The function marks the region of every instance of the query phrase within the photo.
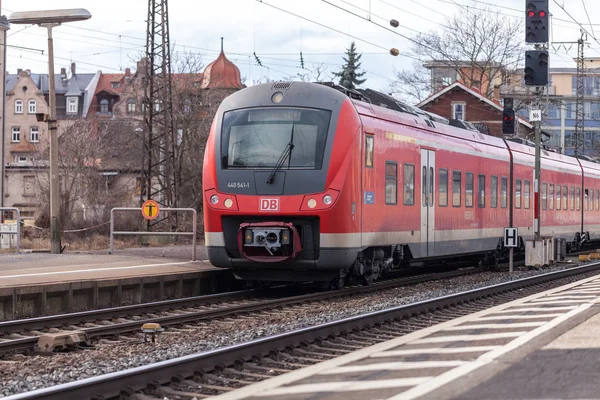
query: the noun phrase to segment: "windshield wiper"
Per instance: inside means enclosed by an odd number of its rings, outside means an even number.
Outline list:
[[[281,169],[288,156],[291,162],[291,154],[294,147],[293,140],[294,128],[294,124],[292,124],[291,137],[290,141],[284,149],[277,162],[266,181],[266,183],[271,184],[273,183],[276,172]],[[288,166],[289,168],[289,163]]]

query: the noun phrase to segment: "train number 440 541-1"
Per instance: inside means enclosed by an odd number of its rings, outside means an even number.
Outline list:
[[[250,186],[251,185],[247,182],[229,182],[227,185],[228,188],[249,188]]]

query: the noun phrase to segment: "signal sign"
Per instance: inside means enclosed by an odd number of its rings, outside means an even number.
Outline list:
[[[148,200],[143,203],[143,204],[141,208],[142,215],[143,215],[145,219],[150,220],[156,219],[160,211],[160,208],[157,202],[153,200]]]
[[[526,13],[526,43],[543,43],[548,42],[549,33],[548,24],[548,0],[530,0],[527,2]]]
[[[549,55],[547,50],[531,50],[526,52],[525,69],[524,71],[525,85],[530,86],[544,86],[548,84],[548,63]]]

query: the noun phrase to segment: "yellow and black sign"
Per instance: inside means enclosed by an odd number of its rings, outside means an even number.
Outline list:
[[[253,242],[253,232],[251,230],[247,230],[245,236],[245,243],[248,244],[252,244]]]
[[[158,215],[160,211],[160,210],[159,206],[157,202],[153,200],[148,200],[143,203],[141,210],[142,214],[146,220],[151,220],[155,219]]]

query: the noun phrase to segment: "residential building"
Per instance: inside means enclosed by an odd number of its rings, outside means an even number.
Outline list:
[[[426,63],[423,66],[430,71],[431,87],[432,93],[436,93],[458,81],[465,86],[479,91],[488,97],[492,97],[495,86],[502,84],[505,80],[508,73],[507,69],[501,64],[494,62],[489,63],[483,62],[459,61],[434,60]]]
[[[478,91],[468,87],[460,82],[455,82],[450,85],[433,94],[429,97],[417,105],[417,107],[449,119],[454,119],[466,121],[473,123],[479,130],[498,137],[502,137],[502,117],[503,107],[498,100],[493,100],[483,95]],[[518,123],[515,124],[515,136],[531,139],[534,132],[534,126],[522,118],[517,118]]]
[[[574,154],[574,137],[576,118],[577,82],[577,68],[550,68],[548,87],[541,98],[542,120],[542,129],[550,134],[552,138],[545,144],[558,148],[565,154]],[[584,114],[585,148],[585,155],[600,156],[600,58],[587,58],[584,62],[585,66],[583,110]],[[500,89],[501,96],[514,98],[518,109],[517,113],[524,117],[528,116],[530,110],[535,102],[534,88],[524,85],[523,71],[517,71]]]

